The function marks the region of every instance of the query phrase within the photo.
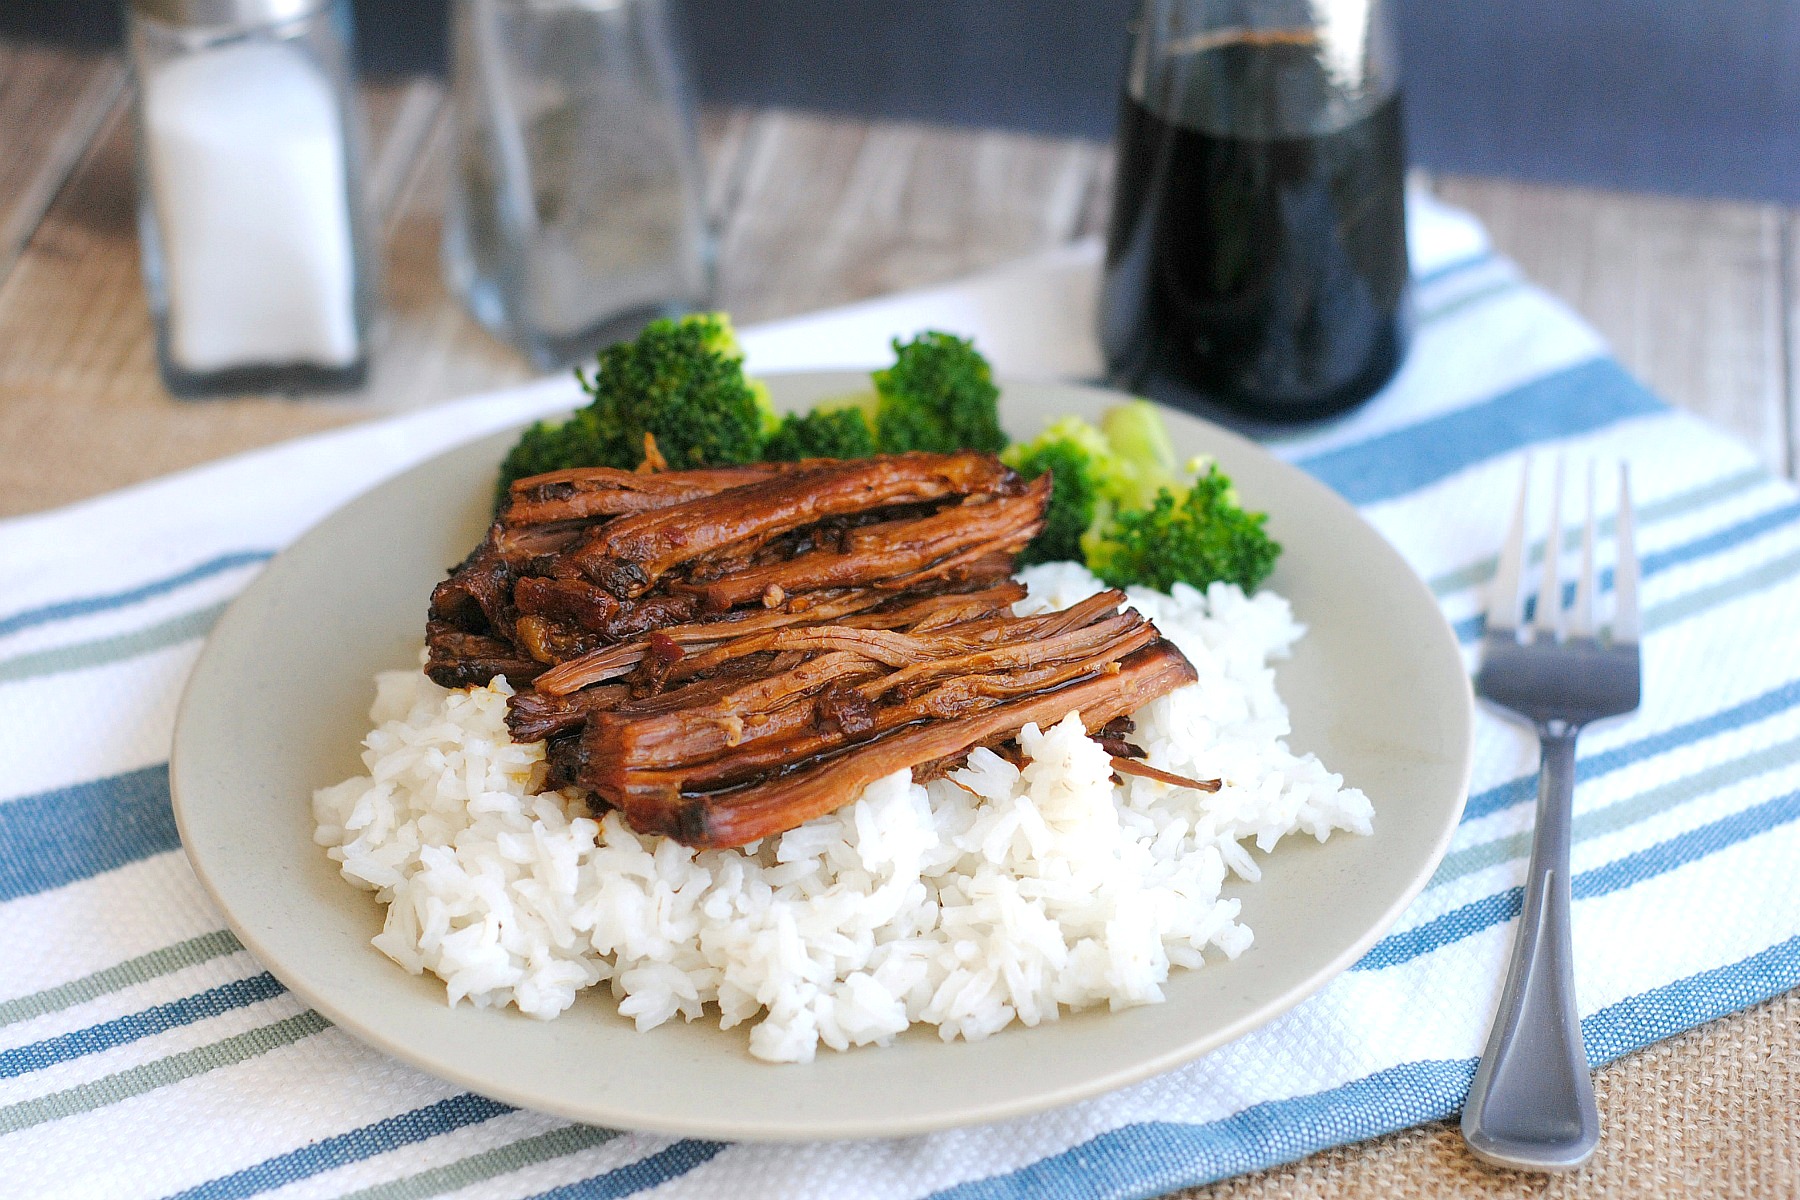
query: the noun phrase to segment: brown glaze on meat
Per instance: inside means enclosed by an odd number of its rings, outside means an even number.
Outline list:
[[[520,479],[512,483],[502,521],[511,528],[582,519],[613,517],[671,506],[770,477],[781,469],[779,464],[754,464],[738,467],[647,473],[609,468],[576,468]]]
[[[1122,661],[1117,671],[1017,700],[966,718],[913,724],[889,736],[802,764],[776,778],[708,795],[684,795],[678,790],[650,790],[623,808],[627,818],[637,829],[665,833],[690,846],[714,848],[740,846],[789,829],[840,807],[870,783],[896,771],[966,753],[992,737],[1013,733],[1027,723],[1052,724],[1077,711],[1092,730],[1196,678],[1192,667],[1175,647],[1165,642]]]
[[[1023,486],[1016,475],[990,455],[966,453],[951,455],[912,454],[843,461],[814,460],[764,479],[680,504],[623,517],[601,527],[570,555],[575,566],[592,580],[623,598],[641,595],[678,564],[737,545],[751,544],[837,516],[867,512],[889,506],[989,493]]]
[[[782,562],[750,566],[695,588],[704,608],[716,611],[749,602],[774,587],[786,593],[857,585],[904,587],[918,581],[920,574],[940,565],[950,566],[971,553],[1016,555],[1042,528],[1042,512],[1049,499],[1050,476],[1044,475],[1021,494],[984,503],[957,505],[926,517],[867,526],[849,532],[838,553],[813,553]]]
[[[1077,710],[1114,755],[1129,749],[1117,719],[1194,677],[1188,662],[1113,590],[1057,612],[1014,616],[1025,589],[1010,577],[1016,553],[1040,530],[1052,480],[1024,481],[989,455],[962,453],[676,471],[572,470],[519,480],[482,544],[432,592],[426,673],[446,687],[478,685],[504,675],[515,689],[506,718],[514,739],[545,741],[549,786],[585,789],[595,809],[617,808],[633,828],[701,846],[734,846],[793,827],[850,800],[871,780],[907,767],[926,778],[950,769],[977,746],[1005,747],[1026,722],[1052,723]]]

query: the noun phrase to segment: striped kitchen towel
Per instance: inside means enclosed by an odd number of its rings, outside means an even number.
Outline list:
[[[1500,985],[1524,872],[1536,747],[1527,732],[1482,713],[1468,815],[1430,887],[1364,960],[1290,1014],[1195,1063],[1137,1086],[1034,1118],[905,1140],[770,1147],[675,1139],[584,1127],[475,1096],[370,1051],[305,1008],[239,946],[201,892],[176,843],[165,765],[176,698],[210,623],[267,558],[349,495],[443,447],[574,401],[572,384],[553,381],[262,451],[52,513],[0,523],[0,1057],[0,1191],[10,1196],[487,1196],[880,1197],[1143,1197],[1454,1113],[1468,1086]],[[1481,597],[1528,451],[1631,461],[1639,504],[1647,685],[1641,713],[1583,738],[1577,795],[1574,923],[1586,1048],[1597,1064],[1800,983],[1800,551],[1800,499],[1739,444],[1657,401],[1619,367],[1587,327],[1490,253],[1473,222],[1420,199],[1411,214],[1421,327],[1403,374],[1368,407],[1270,445],[1350,498],[1430,582],[1467,649],[1479,633]],[[1005,374],[1091,375],[1095,247],[1076,247],[955,287],[889,299],[750,332],[753,368],[866,364],[881,359],[887,336],[933,325],[975,334]]]

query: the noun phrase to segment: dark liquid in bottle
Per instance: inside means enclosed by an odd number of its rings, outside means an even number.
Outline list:
[[[1119,133],[1119,160],[1102,301],[1102,338],[1113,383],[1180,403],[1185,391],[1264,419],[1301,419],[1326,415],[1366,400],[1394,374],[1404,353],[1409,324],[1403,195],[1404,152],[1398,94],[1365,107],[1353,120],[1298,137],[1284,131],[1329,121],[1322,77],[1310,54],[1295,48],[1230,46],[1208,52],[1181,74],[1183,97],[1158,112],[1127,95]],[[1235,132],[1211,132],[1221,122]]]

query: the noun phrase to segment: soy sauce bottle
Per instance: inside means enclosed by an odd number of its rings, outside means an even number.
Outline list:
[[[1125,82],[1099,320],[1110,383],[1201,411],[1215,405],[1267,421],[1303,420],[1329,415],[1362,403],[1391,379],[1406,352],[1410,315],[1403,195],[1405,161],[1397,58],[1384,0],[1145,0],[1134,33]]]

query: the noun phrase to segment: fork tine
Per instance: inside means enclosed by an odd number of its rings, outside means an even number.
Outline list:
[[[1593,638],[1595,629],[1593,614],[1593,595],[1595,583],[1594,550],[1595,524],[1595,461],[1588,459],[1585,484],[1585,519],[1582,530],[1581,563],[1568,631],[1570,638]]]
[[[1508,533],[1502,546],[1491,585],[1486,624],[1488,630],[1506,632],[1516,630],[1522,615],[1520,591],[1526,549],[1525,524],[1531,462],[1528,455],[1523,465],[1518,496]]]
[[[1638,603],[1639,566],[1635,546],[1635,522],[1630,497],[1629,464],[1621,461],[1619,507],[1616,523],[1617,557],[1614,574],[1615,612],[1612,628],[1612,641],[1616,644],[1636,644],[1640,637],[1640,619]]]
[[[1534,626],[1539,634],[1554,639],[1560,636],[1562,605],[1560,570],[1563,537],[1561,514],[1564,477],[1564,460],[1560,455],[1556,461],[1553,477],[1549,527],[1545,541],[1542,581],[1537,598]]]

